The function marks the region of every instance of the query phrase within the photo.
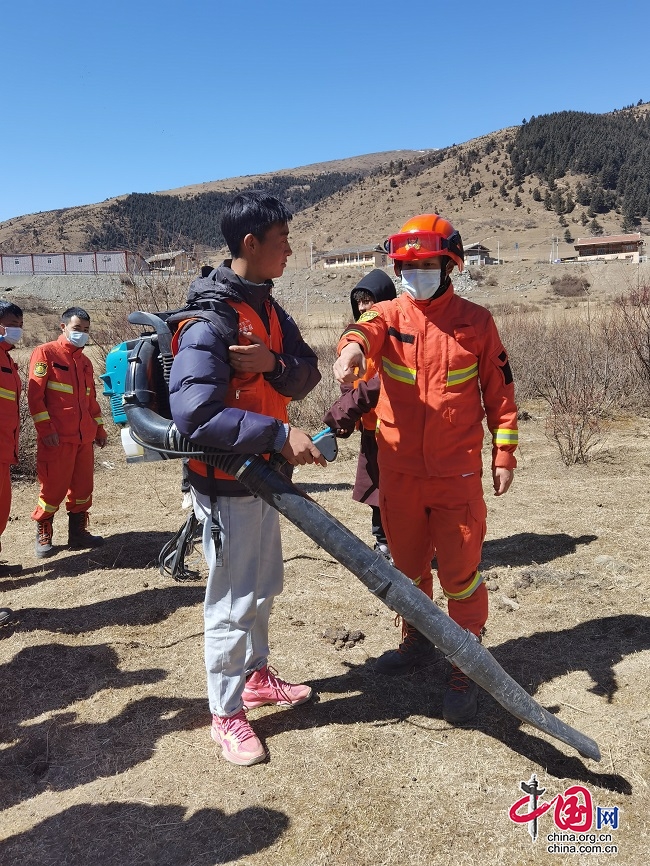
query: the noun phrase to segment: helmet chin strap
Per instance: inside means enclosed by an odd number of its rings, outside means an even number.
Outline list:
[[[443,256],[442,259],[443,264],[441,268],[440,285],[430,300],[433,300],[441,296],[448,288],[451,283],[451,278],[449,274],[447,274],[447,270],[449,263],[453,261],[447,256]]]

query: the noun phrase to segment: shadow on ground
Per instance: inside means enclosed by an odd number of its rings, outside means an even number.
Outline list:
[[[255,721],[255,730],[264,740],[291,728],[309,729],[334,724],[368,723],[377,725],[409,723],[414,715],[440,721],[429,729],[420,723],[423,748],[429,733],[434,739],[440,736],[441,707],[446,665],[441,655],[428,671],[404,677],[384,677],[374,673],[372,659],[359,666],[346,663],[349,671],[338,676],[312,681],[311,685],[323,698],[293,711],[268,713]],[[621,615],[591,621],[558,632],[546,631],[508,641],[490,650],[502,667],[533,696],[542,684],[577,670],[586,670],[595,685],[589,690],[603,698],[603,715],[616,694],[617,686],[614,667],[626,656],[650,648],[650,618],[634,615]],[[509,748],[542,766],[546,772],[559,778],[572,778],[601,788],[631,794],[631,783],[621,775],[593,771],[567,746],[557,747],[530,728],[522,731],[520,722],[486,694],[481,694],[479,714],[470,727],[502,742]],[[559,707],[545,707],[556,714]]]
[[[587,545],[597,540],[598,536],[594,535],[584,535],[575,537],[562,533],[555,533],[544,535],[537,533],[523,532],[505,538],[486,541],[483,546],[482,561],[482,567],[505,566],[519,567],[528,565],[546,563],[570,554],[575,553],[579,545]]]
[[[7,745],[0,752],[0,808],[6,808],[42,792],[71,789],[100,777],[112,776],[125,771],[150,757],[157,741],[170,732],[190,729],[206,724],[205,701],[150,696],[131,702],[116,716],[97,723],[76,722],[77,714],[66,709],[78,702],[103,692],[144,686],[165,680],[166,670],[146,669],[124,672],[118,668],[118,655],[112,648],[102,645],[75,647],[56,644],[26,647],[0,669],[0,691],[6,699],[0,725],[0,742]]]
[[[0,591],[9,591],[37,585],[44,581],[65,577],[82,575],[90,571],[106,569],[137,569],[158,568],[158,556],[162,547],[172,536],[173,532],[129,532],[107,536],[104,545],[94,549],[78,551],[71,551],[63,544],[59,544],[56,533],[54,539],[55,547],[53,556],[37,561],[36,565],[24,567],[19,574],[0,579]],[[29,541],[29,552],[32,559],[37,560],[32,552],[33,540],[30,534]],[[66,540],[65,532],[60,541]]]
[[[206,590],[202,583],[197,585],[177,584],[163,588],[154,587],[126,596],[74,607],[52,608],[24,608],[14,612],[21,633],[39,630],[69,634],[80,634],[108,627],[133,625],[144,626],[162,622],[180,608],[202,604]]]
[[[241,863],[243,859],[271,846],[288,829],[289,819],[284,813],[264,807],[249,807],[229,815],[217,809],[203,809],[188,816],[183,806],[148,806],[134,801],[101,805],[84,804],[72,807],[39,823],[32,829],[0,842],[0,862],[20,864],[24,866],[58,866],[62,864],[95,864],[99,866],[121,866],[125,864],[146,863],[158,866],[210,866],[214,864]]]

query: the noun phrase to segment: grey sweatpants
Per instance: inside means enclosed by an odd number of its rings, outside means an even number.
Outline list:
[[[269,652],[269,618],[275,596],[281,592],[283,585],[283,562],[278,512],[262,500],[253,496],[235,497],[220,497],[214,502],[192,488],[195,515],[203,523],[203,550],[209,568],[204,607],[205,658],[210,712],[222,716],[232,716],[242,708],[242,695],[247,674],[266,665]]]

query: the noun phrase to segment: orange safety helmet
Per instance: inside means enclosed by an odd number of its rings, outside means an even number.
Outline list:
[[[408,261],[430,258],[436,256],[445,256],[450,257],[462,273],[464,266],[464,252],[461,236],[448,221],[436,214],[422,214],[409,219],[402,227],[399,233],[390,236],[385,243],[384,247],[391,258],[395,260]]]

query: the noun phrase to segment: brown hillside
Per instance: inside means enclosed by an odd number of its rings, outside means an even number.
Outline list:
[[[574,255],[573,245],[564,241],[567,227],[573,239],[589,236],[589,229],[580,222],[584,209],[580,204],[564,218],[567,225],[561,225],[561,217],[544,207],[545,184],[532,177],[515,189],[507,147],[518,129],[514,126],[446,149],[443,161],[420,172],[417,164],[432,151],[397,151],[373,154],[279,171],[273,175],[350,170],[366,171],[383,165],[387,172],[366,176],[353,186],[296,215],[291,227],[295,266],[308,266],[312,250],[317,253],[338,247],[380,242],[413,214],[435,210],[449,218],[460,231],[466,245],[480,241],[507,262],[548,262],[552,251],[561,258]],[[105,209],[120,197],[102,203],[23,216],[0,223],[0,252],[36,252],[84,249],[89,235],[101,222]],[[203,192],[233,190],[270,175],[255,175],[209,182],[159,193],[192,196]],[[598,216],[605,234],[620,234],[622,217],[614,212]],[[557,183],[562,192],[575,191],[576,183],[587,180],[584,176],[568,175]],[[460,169],[464,154],[473,150],[482,155],[467,172]],[[479,193],[468,198],[469,189],[478,182],[482,185]],[[220,251],[202,251],[206,259],[217,259]],[[645,235],[650,229],[646,220],[639,227]],[[542,201],[533,200],[535,188],[539,190]],[[485,155],[487,142],[497,146]],[[647,109],[646,105],[631,110],[636,112]]]

